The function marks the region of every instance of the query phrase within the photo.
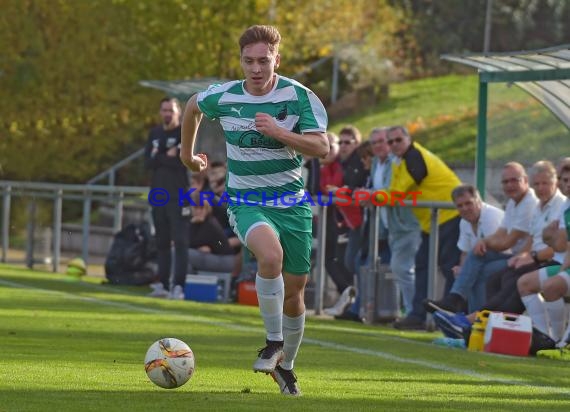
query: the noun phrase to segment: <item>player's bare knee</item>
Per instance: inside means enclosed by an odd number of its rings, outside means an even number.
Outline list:
[[[282,267],[283,254],[281,249],[271,249],[264,251],[257,256],[259,266],[267,271],[274,273],[281,273]]]
[[[300,288],[290,287],[288,284],[285,291],[285,299],[286,299],[295,300],[293,299],[303,300],[304,296],[304,288]]]
[[[543,288],[542,293],[543,296],[545,300],[549,302],[554,301],[562,297],[563,295],[560,290],[559,286],[556,283],[552,282],[546,282]]]
[[[284,298],[284,301],[288,303],[289,304],[296,304],[302,301],[298,293],[292,294],[294,293],[289,293],[291,294],[287,294]]]
[[[294,317],[298,316],[305,311],[304,300],[304,295],[302,291],[298,292],[292,292],[285,295],[284,302],[284,312],[287,316]]]

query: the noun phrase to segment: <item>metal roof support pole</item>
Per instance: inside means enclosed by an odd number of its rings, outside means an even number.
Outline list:
[[[11,186],[6,186],[3,191],[3,197],[2,220],[2,249],[1,262],[6,263],[9,246],[9,240],[10,218],[11,196]]]
[[[328,208],[320,203],[318,207],[317,232],[317,242],[315,274],[314,280],[315,284],[314,311],[316,315],[322,314],[324,303],[325,285],[326,271],[325,273],[326,235],[326,223]]]
[[[478,132],[477,137],[476,166],[476,186],[480,193],[483,200],[485,199],[486,169],[486,155],[487,133],[487,114],[488,92],[488,83],[483,81],[480,74],[479,79],[478,112],[477,127]]]
[[[332,86],[331,89],[331,102],[334,103],[337,101],[338,93],[338,80],[339,64],[339,60],[338,56],[335,51],[335,54],[333,60]]]
[[[378,301],[379,277],[384,275],[379,273],[380,265],[387,262],[382,262],[379,256],[379,240],[380,208],[376,206],[368,207],[369,237],[369,244],[368,265],[361,266],[359,280],[362,283],[358,284],[360,300],[360,316],[364,318],[365,322],[371,324],[375,323],[378,319],[378,305],[382,303]]]
[[[29,269],[33,269],[34,263],[34,240],[36,220],[36,202],[35,197],[32,197],[28,206],[28,221],[26,227],[27,238],[26,239],[26,265]]]
[[[91,192],[86,191],[84,194],[83,205],[83,210],[82,233],[82,258],[87,266],[89,260],[89,245],[90,225],[91,203]]]
[[[62,221],[63,189],[57,189],[54,194],[53,215],[53,252],[52,271],[56,273],[59,271],[61,252]]]
[[[439,263],[438,253],[439,251],[439,209],[436,207],[431,209],[430,231],[429,236],[429,251],[428,268],[427,291],[427,296],[429,299],[436,300],[439,289],[438,283]],[[432,317],[428,314],[426,321],[426,330],[431,331],[435,331],[435,324]]]

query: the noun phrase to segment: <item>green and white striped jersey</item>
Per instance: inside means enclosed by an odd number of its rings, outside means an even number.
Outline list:
[[[200,109],[209,119],[219,119],[226,139],[228,174],[226,181],[226,190],[233,203],[239,198],[243,199],[246,192],[248,201],[256,201],[269,206],[286,207],[282,202],[272,202],[268,199],[280,198],[286,194],[289,198],[301,199],[304,194],[304,183],[301,175],[302,155],[293,149],[271,137],[263,135],[255,129],[255,114],[259,112],[270,114],[276,121],[279,126],[296,133],[319,132],[326,132],[327,124],[327,116],[324,106],[313,92],[295,80],[278,75],[273,89],[268,94],[261,96],[253,96],[246,91],[242,80],[233,81],[220,85],[213,86],[197,95],[197,102]]]

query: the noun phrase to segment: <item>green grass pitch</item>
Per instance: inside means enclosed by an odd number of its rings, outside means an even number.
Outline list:
[[[438,347],[430,343],[440,333],[402,332],[390,328],[313,318],[308,318],[304,341],[295,366],[303,394],[301,398],[283,397],[270,377],[252,372],[251,367],[264,336],[257,308],[222,304],[201,304],[196,302],[159,300],[145,297],[148,289],[105,286],[96,277],[71,284],[58,275],[0,264],[0,411],[252,411],[256,410],[317,411],[449,411],[453,410],[484,411],[570,411],[570,364],[560,361],[500,356]],[[144,370],[144,356],[149,345],[161,337],[176,337],[188,343],[196,356],[196,372],[186,385],[174,390],[161,389],[149,381]]]

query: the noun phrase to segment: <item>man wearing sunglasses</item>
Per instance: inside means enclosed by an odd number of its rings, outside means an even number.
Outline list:
[[[366,169],[356,149],[357,149],[362,139],[361,132],[355,126],[347,125],[340,130],[339,135],[339,158],[343,172],[343,186],[351,190],[364,187],[366,183],[369,173]],[[344,265],[350,273],[357,277],[362,260],[361,252],[363,215],[360,206],[345,206],[337,209],[343,217],[345,223],[348,227],[347,235],[348,239],[344,255]],[[335,317],[338,319],[353,320],[359,322],[361,321],[358,308],[359,300],[357,299],[344,313]]]
[[[444,201],[451,202],[451,191],[461,183],[452,170],[438,157],[413,140],[406,129],[400,125],[388,129],[388,143],[393,153],[397,158],[393,166],[389,192],[422,192],[415,198],[420,201]],[[429,208],[413,208],[414,213],[418,220],[422,231],[421,236],[421,243],[415,259],[416,270],[415,291],[412,310],[406,317],[395,322],[393,326],[397,329],[424,329],[425,325],[426,312],[422,304],[427,295],[430,229],[430,218],[431,212]],[[460,218],[456,210],[446,209],[439,211],[438,226],[439,234],[438,257],[438,264],[446,279],[446,292],[450,289],[454,279],[452,268],[459,263],[460,252],[457,246]]]
[[[411,313],[413,308],[413,300],[415,293],[415,256],[419,248],[421,238],[420,226],[411,208],[389,207],[383,207],[379,209],[380,215],[380,233],[387,237],[389,254],[381,253],[381,263],[389,263],[390,269],[395,276],[395,281],[401,294],[403,311],[405,315]],[[370,193],[381,189],[389,188],[392,175],[392,167],[395,157],[391,152],[388,137],[389,127],[373,128],[369,138],[374,156],[372,160],[370,178]],[[389,298],[386,302],[382,302],[385,308],[381,309],[379,315],[384,312],[389,320],[392,312]],[[390,288],[390,283],[386,286],[382,287],[387,293]]]

